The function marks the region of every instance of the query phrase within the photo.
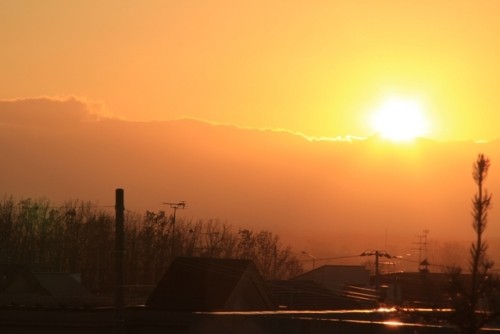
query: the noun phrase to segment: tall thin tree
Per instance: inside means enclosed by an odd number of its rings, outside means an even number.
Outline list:
[[[472,200],[472,224],[475,234],[475,239],[470,248],[470,258],[469,262],[470,280],[467,284],[463,281],[460,268],[453,268],[450,272],[449,284],[447,288],[454,311],[451,320],[457,327],[462,334],[474,334],[479,332],[481,328],[500,314],[497,301],[498,285],[497,281],[490,272],[494,263],[487,258],[487,242],[483,239],[488,220],[488,211],[491,205],[491,196],[485,188],[484,184],[490,165],[490,160],[482,154],[479,154],[473,166],[472,176],[477,188]]]

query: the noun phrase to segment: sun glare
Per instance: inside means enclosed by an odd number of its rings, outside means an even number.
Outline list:
[[[374,115],[372,121],[372,127],[381,137],[386,139],[399,142],[402,141],[411,141],[418,137],[426,134],[428,130],[428,124],[425,118],[421,105],[417,101],[392,98],[384,102]]]

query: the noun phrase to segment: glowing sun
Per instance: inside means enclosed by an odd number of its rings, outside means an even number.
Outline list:
[[[393,98],[385,101],[375,113],[372,119],[372,127],[380,136],[386,139],[394,141],[410,141],[418,137],[426,134],[428,130],[428,123],[425,117],[422,106],[416,101]]]

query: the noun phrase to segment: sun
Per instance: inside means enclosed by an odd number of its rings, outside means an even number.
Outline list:
[[[396,98],[392,98],[385,101],[375,113],[372,119],[372,124],[373,130],[377,132],[382,138],[398,142],[407,141],[411,141],[418,137],[425,135],[428,131],[428,123],[425,117],[422,106],[416,101]]]

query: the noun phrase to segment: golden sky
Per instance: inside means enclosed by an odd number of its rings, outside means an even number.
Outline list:
[[[500,75],[500,2],[495,0],[477,2],[461,0],[406,1],[402,0],[352,1],[323,1],[257,0],[252,1],[124,0],[0,0],[0,100],[42,96],[75,96],[101,103],[105,113],[135,120],[170,119],[185,116],[248,127],[267,128],[283,128],[313,136],[368,135],[374,133],[368,119],[390,96],[417,101],[430,125],[427,136],[439,140],[461,139],[490,140],[499,137]]]

